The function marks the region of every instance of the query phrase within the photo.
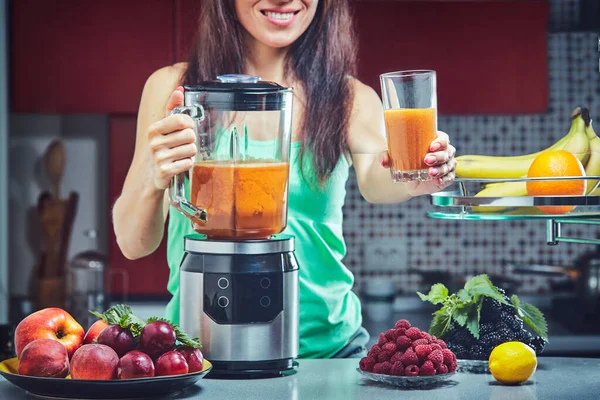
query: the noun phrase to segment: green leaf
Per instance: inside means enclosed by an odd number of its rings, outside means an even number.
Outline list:
[[[547,323],[543,314],[538,308],[531,304],[525,303],[520,301],[516,295],[513,295],[511,298],[512,303],[517,313],[529,327],[542,337],[547,340],[548,338],[548,330]]]
[[[176,324],[164,318],[152,317],[148,319],[147,323],[158,321],[169,323],[175,332],[177,340],[184,345],[195,348],[203,348],[199,338],[193,338],[188,335],[183,329]]]
[[[427,296],[426,296],[419,292],[417,292],[418,296],[420,297],[422,301],[428,301],[434,304],[439,304],[444,302],[448,296],[448,290],[442,283],[437,283],[432,286]]]
[[[503,294],[498,291],[489,278],[486,274],[482,274],[473,277],[466,282],[464,288],[468,293],[469,295],[473,297],[478,301],[481,296],[489,297],[495,299],[504,304],[509,304],[506,298]]]
[[[468,302],[472,300],[472,298],[469,294],[465,289],[460,289],[456,294],[459,299],[465,302]]]
[[[469,310],[467,310],[467,320],[466,327],[475,338],[479,340],[479,331],[480,313],[482,301],[481,299],[479,304],[475,303],[471,303],[468,307],[464,307]]]
[[[468,317],[469,307],[470,306],[465,306],[467,307],[461,307],[459,308],[457,307],[452,314],[452,318],[462,327],[466,325]]]
[[[433,317],[430,325],[429,332],[430,334],[440,338],[444,335],[449,325],[451,320],[452,312],[445,307],[443,307],[437,311],[433,313]]]

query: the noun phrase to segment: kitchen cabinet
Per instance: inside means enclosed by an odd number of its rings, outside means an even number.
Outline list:
[[[136,126],[136,115],[122,115],[120,116],[111,116],[109,123],[109,157],[110,157],[108,194],[111,219],[109,226],[109,239],[108,244],[109,269],[114,272],[107,275],[110,280],[110,286],[111,294],[119,296],[163,296],[168,295],[166,288],[169,272],[166,260],[166,236],[158,249],[152,254],[139,260],[129,260],[124,257],[117,244],[112,223],[112,207],[121,192],[125,178],[133,156],[135,146]]]

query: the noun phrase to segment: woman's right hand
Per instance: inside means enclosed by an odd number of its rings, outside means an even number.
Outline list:
[[[168,115],[175,108],[184,105],[183,87],[179,87],[171,94],[166,107],[166,117],[150,125],[147,130],[148,150],[151,166],[153,183],[157,190],[164,190],[168,188],[171,180],[177,174],[188,171],[192,168],[194,157],[197,151],[195,140],[194,122],[190,116],[183,114]]]

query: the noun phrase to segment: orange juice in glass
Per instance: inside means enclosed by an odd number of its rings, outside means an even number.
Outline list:
[[[424,158],[429,151],[430,144],[436,138],[437,122],[436,71],[424,70],[412,70],[387,73],[380,76],[389,156],[391,163],[391,171],[392,179],[397,182],[422,181],[432,179],[428,173],[429,167],[423,162]]]

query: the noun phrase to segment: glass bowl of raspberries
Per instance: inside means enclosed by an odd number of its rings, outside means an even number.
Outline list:
[[[408,320],[403,319],[396,322],[395,327],[380,335],[378,343],[374,344],[368,352],[367,356],[360,360],[358,371],[365,377],[376,381],[399,386],[411,387],[442,383],[448,380],[455,372],[457,368],[457,360],[455,354],[448,349],[445,342],[411,325]]]

